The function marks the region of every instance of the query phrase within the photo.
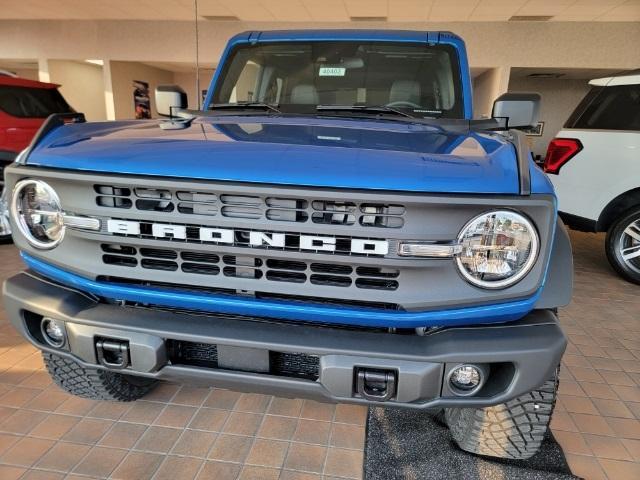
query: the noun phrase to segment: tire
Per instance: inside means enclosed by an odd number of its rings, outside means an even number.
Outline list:
[[[636,252],[640,253],[640,206],[631,209],[626,212],[612,224],[607,233],[605,244],[606,255],[610,264],[618,274],[627,280],[633,283],[640,284],[640,256],[629,259],[623,258],[623,252],[635,253]]]
[[[546,435],[555,404],[558,382],[556,373],[553,378],[547,381],[539,388],[503,404],[482,408],[445,408],[445,420],[455,441],[461,449],[471,453],[494,457],[513,459],[528,459],[538,452]]]
[[[43,352],[43,358],[47,369],[54,382],[64,390],[74,395],[95,400],[104,400],[126,402],[137,400],[152,390],[156,384],[155,380],[138,377],[100,369],[86,368],[74,361],[55,354]]]
[[[11,235],[0,235],[0,245],[5,244],[9,244],[13,243],[13,240]]]

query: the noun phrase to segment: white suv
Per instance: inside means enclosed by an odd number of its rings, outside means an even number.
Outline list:
[[[640,284],[640,71],[620,76],[603,78],[590,81],[592,88],[572,114],[559,134],[549,144],[544,166],[557,192],[561,216],[567,225],[578,230],[597,232],[606,232],[606,253],[610,263],[619,274],[630,281]]]

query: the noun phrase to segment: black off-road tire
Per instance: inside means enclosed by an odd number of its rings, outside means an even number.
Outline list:
[[[620,276],[633,283],[640,284],[640,256],[626,262],[622,257],[621,246],[624,241],[623,237],[625,229],[635,222],[637,224],[640,220],[640,205],[629,210],[623,214],[612,224],[607,233],[605,241],[605,249],[607,258],[612,267]]]
[[[547,381],[539,388],[503,404],[482,408],[447,408],[444,413],[446,422],[455,441],[461,449],[474,454],[511,459],[528,459],[538,452],[547,432],[555,404],[558,382],[556,373],[553,378]]]
[[[104,400],[125,402],[137,400],[152,390],[156,384],[156,380],[137,377],[100,369],[86,368],[74,361],[55,354],[43,352],[43,359],[49,373],[56,384],[66,391],[74,395],[95,400]]]

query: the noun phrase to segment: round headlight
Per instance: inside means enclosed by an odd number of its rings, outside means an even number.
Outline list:
[[[456,259],[459,270],[466,280],[477,286],[485,288],[505,288],[514,284],[524,277],[534,265],[539,249],[539,241],[537,232],[532,223],[524,216],[514,212],[505,210],[489,212],[478,216],[471,220],[462,230],[459,235],[458,240],[462,247],[462,251]]]
[[[11,213],[19,230],[33,247],[44,249],[51,249],[58,245],[63,239],[65,230],[60,200],[53,188],[43,181],[35,180],[22,180],[16,184],[13,193],[11,207]]]

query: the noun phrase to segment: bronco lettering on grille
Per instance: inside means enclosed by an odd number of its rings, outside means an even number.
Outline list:
[[[301,235],[295,234],[299,239],[299,245],[301,250],[333,252],[336,250],[336,237],[324,235]],[[388,240],[360,239],[350,239],[350,253],[362,254],[385,255],[389,254],[389,244]],[[205,242],[212,242],[226,244],[234,244],[236,236],[236,231],[231,229],[196,227],[198,231],[198,240]],[[249,231],[248,245],[252,247],[285,247],[285,234],[268,232]],[[152,236],[158,238],[171,238],[187,240],[187,228],[183,225],[152,223],[151,228]],[[110,219],[107,222],[107,232],[124,235],[141,235],[141,222]]]

